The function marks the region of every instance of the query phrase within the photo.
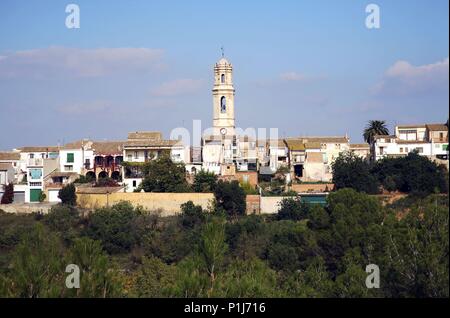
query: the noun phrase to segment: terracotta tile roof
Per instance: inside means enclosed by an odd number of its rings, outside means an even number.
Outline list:
[[[426,128],[426,124],[420,124],[414,125],[410,124],[408,125],[398,125],[397,127],[398,129],[413,128]]]
[[[91,146],[94,152],[94,154],[105,155],[121,155],[123,150],[124,141],[94,141]]]
[[[59,146],[25,146],[27,147],[21,147],[16,149],[20,151],[21,152],[59,152],[59,151],[61,147]]]
[[[20,160],[20,153],[18,152],[0,152],[0,160],[9,160],[13,161],[16,160]]]
[[[86,149],[90,149],[92,145],[93,142],[90,140],[80,140],[66,144],[61,148],[66,150],[81,149],[83,145],[85,148]]]
[[[321,143],[319,142],[309,142],[305,143],[305,148],[308,149],[320,149],[321,147]]]
[[[9,163],[0,163],[0,171],[10,170],[8,169],[13,168],[13,166]]]
[[[446,125],[444,124],[427,124],[426,126],[428,130],[433,131],[448,131],[448,129]]]
[[[293,140],[301,140],[305,143],[311,142],[326,143],[348,143],[350,139],[345,136],[304,136],[302,137],[288,137],[285,139],[286,141]]]
[[[58,171],[54,171],[49,175],[51,178],[56,177],[69,177],[73,176],[78,175],[77,173],[73,172],[64,172]]]
[[[94,151],[94,154],[101,155],[118,155],[122,154],[123,146],[125,143],[125,141],[101,141],[81,140],[77,140],[79,141],[72,142],[65,145],[62,149],[66,150],[70,150],[81,149],[82,146],[86,149]]]
[[[179,142],[176,140],[166,140],[146,139],[136,139],[132,140],[128,140],[128,141],[124,143],[124,148],[137,147],[171,147],[177,144]]]
[[[154,139],[161,140],[162,138],[162,133],[157,131],[138,131],[136,132],[132,132],[128,133],[128,139]]]
[[[370,149],[370,145],[366,143],[361,143],[363,144],[350,144],[350,149]]]

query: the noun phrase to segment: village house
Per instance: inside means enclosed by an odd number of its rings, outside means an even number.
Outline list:
[[[409,153],[415,151],[420,155],[425,156],[439,164],[445,164],[448,168],[448,127],[444,124],[422,124],[418,125],[399,125],[395,127],[395,135],[381,135],[375,136],[371,148],[371,156],[372,160],[379,160],[386,157],[394,157],[405,156]]]
[[[288,160],[291,173],[292,179],[304,182],[328,182],[332,180],[332,170],[331,166],[335,159],[343,152],[350,150],[349,138],[346,136],[337,136],[325,137],[298,137],[294,138],[290,137],[284,140],[289,152]]]
[[[151,160],[155,160],[164,153],[170,156],[173,162],[180,163],[189,163],[190,159],[190,148],[182,145],[182,143],[176,140],[163,140],[161,132],[145,131],[140,132],[132,132],[128,134],[128,139],[123,145],[123,157],[124,159],[122,171],[123,179],[123,183],[127,192],[132,192],[139,186],[142,181],[143,175],[143,164]]]
[[[357,156],[366,160],[369,160],[370,158],[370,145],[366,143],[363,143],[359,144],[350,144],[350,152],[351,152]]]
[[[60,172],[65,173],[69,176],[73,173],[86,176],[92,180],[96,180],[108,177],[120,181],[122,176],[121,173],[121,166],[123,159],[123,141],[102,141],[80,140],[75,142],[66,144],[60,151]]]

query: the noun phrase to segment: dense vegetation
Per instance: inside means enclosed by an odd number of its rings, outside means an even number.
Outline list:
[[[145,211],[123,202],[109,208],[98,209],[83,217],[76,208],[66,205],[56,205],[48,215],[37,214],[22,216],[0,213],[0,296],[5,297],[277,297],[449,297],[449,269],[448,196],[432,195],[425,198],[409,197],[385,207],[374,197],[347,188],[330,194],[326,207],[307,205],[293,199],[284,200],[277,216],[243,216],[239,201],[229,205],[217,204],[207,212],[190,202],[184,203],[180,216],[161,218],[156,211]],[[81,289],[65,289],[65,266],[72,263],[81,266]],[[376,264],[380,267],[381,289],[368,289],[365,285],[366,274],[365,269],[368,264]],[[235,185],[228,184],[222,195],[235,190]]]
[[[433,193],[448,193],[448,174],[447,169],[443,166],[439,166],[427,158],[413,152],[404,157],[392,158],[385,158],[374,163],[369,162],[351,153],[343,153],[333,162],[333,180],[337,189],[348,188],[352,188],[358,191],[373,194],[379,193],[383,190],[391,192],[397,191],[423,197]]]

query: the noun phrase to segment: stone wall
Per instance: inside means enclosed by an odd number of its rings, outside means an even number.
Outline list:
[[[247,195],[246,198],[246,214],[260,214],[260,195]]]
[[[113,205],[121,201],[129,201],[134,206],[141,206],[147,210],[162,210],[162,216],[168,216],[180,213],[180,205],[188,201],[192,201],[196,205],[200,205],[204,209],[208,208],[212,203],[214,196],[212,193],[144,193],[146,192],[132,193],[117,192],[108,194],[77,193],[77,202],[80,207],[88,209],[94,209]]]
[[[271,214],[278,213],[279,208],[280,206],[280,202],[285,198],[289,198],[287,197],[282,197],[279,196],[275,197],[261,197],[260,200],[260,213],[263,214]]]
[[[298,184],[292,184],[291,189],[291,190],[302,193],[303,192],[325,192],[328,188],[328,192],[331,192],[334,188],[334,184],[332,183],[323,183],[311,184],[305,183],[302,183]]]

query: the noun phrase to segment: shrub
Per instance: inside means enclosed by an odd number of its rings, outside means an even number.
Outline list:
[[[220,180],[214,192],[216,203],[216,208],[222,209],[226,212],[228,216],[232,216],[245,215],[246,209],[246,196],[244,191],[239,185],[238,181],[233,181],[229,182]]]
[[[5,191],[1,199],[1,204],[9,204],[13,203],[14,199],[14,187],[13,183],[9,183],[9,184],[5,186]]]
[[[62,204],[66,205],[75,206],[77,198],[76,193],[76,189],[73,183],[71,183],[65,186],[59,191],[58,196],[61,200]]]
[[[193,185],[193,190],[196,192],[212,192],[214,191],[217,184],[217,177],[214,172],[210,172],[203,170],[201,170],[195,175]]]
[[[188,228],[192,228],[196,226],[197,225],[202,224],[205,220],[205,214],[203,211],[202,207],[198,205],[194,205],[193,201],[189,201],[181,205],[181,212],[182,210],[181,219],[181,223],[183,227]]]
[[[280,203],[280,207],[278,211],[278,220],[298,220],[307,219],[309,212],[309,206],[306,204],[301,202],[300,198],[284,198]]]

